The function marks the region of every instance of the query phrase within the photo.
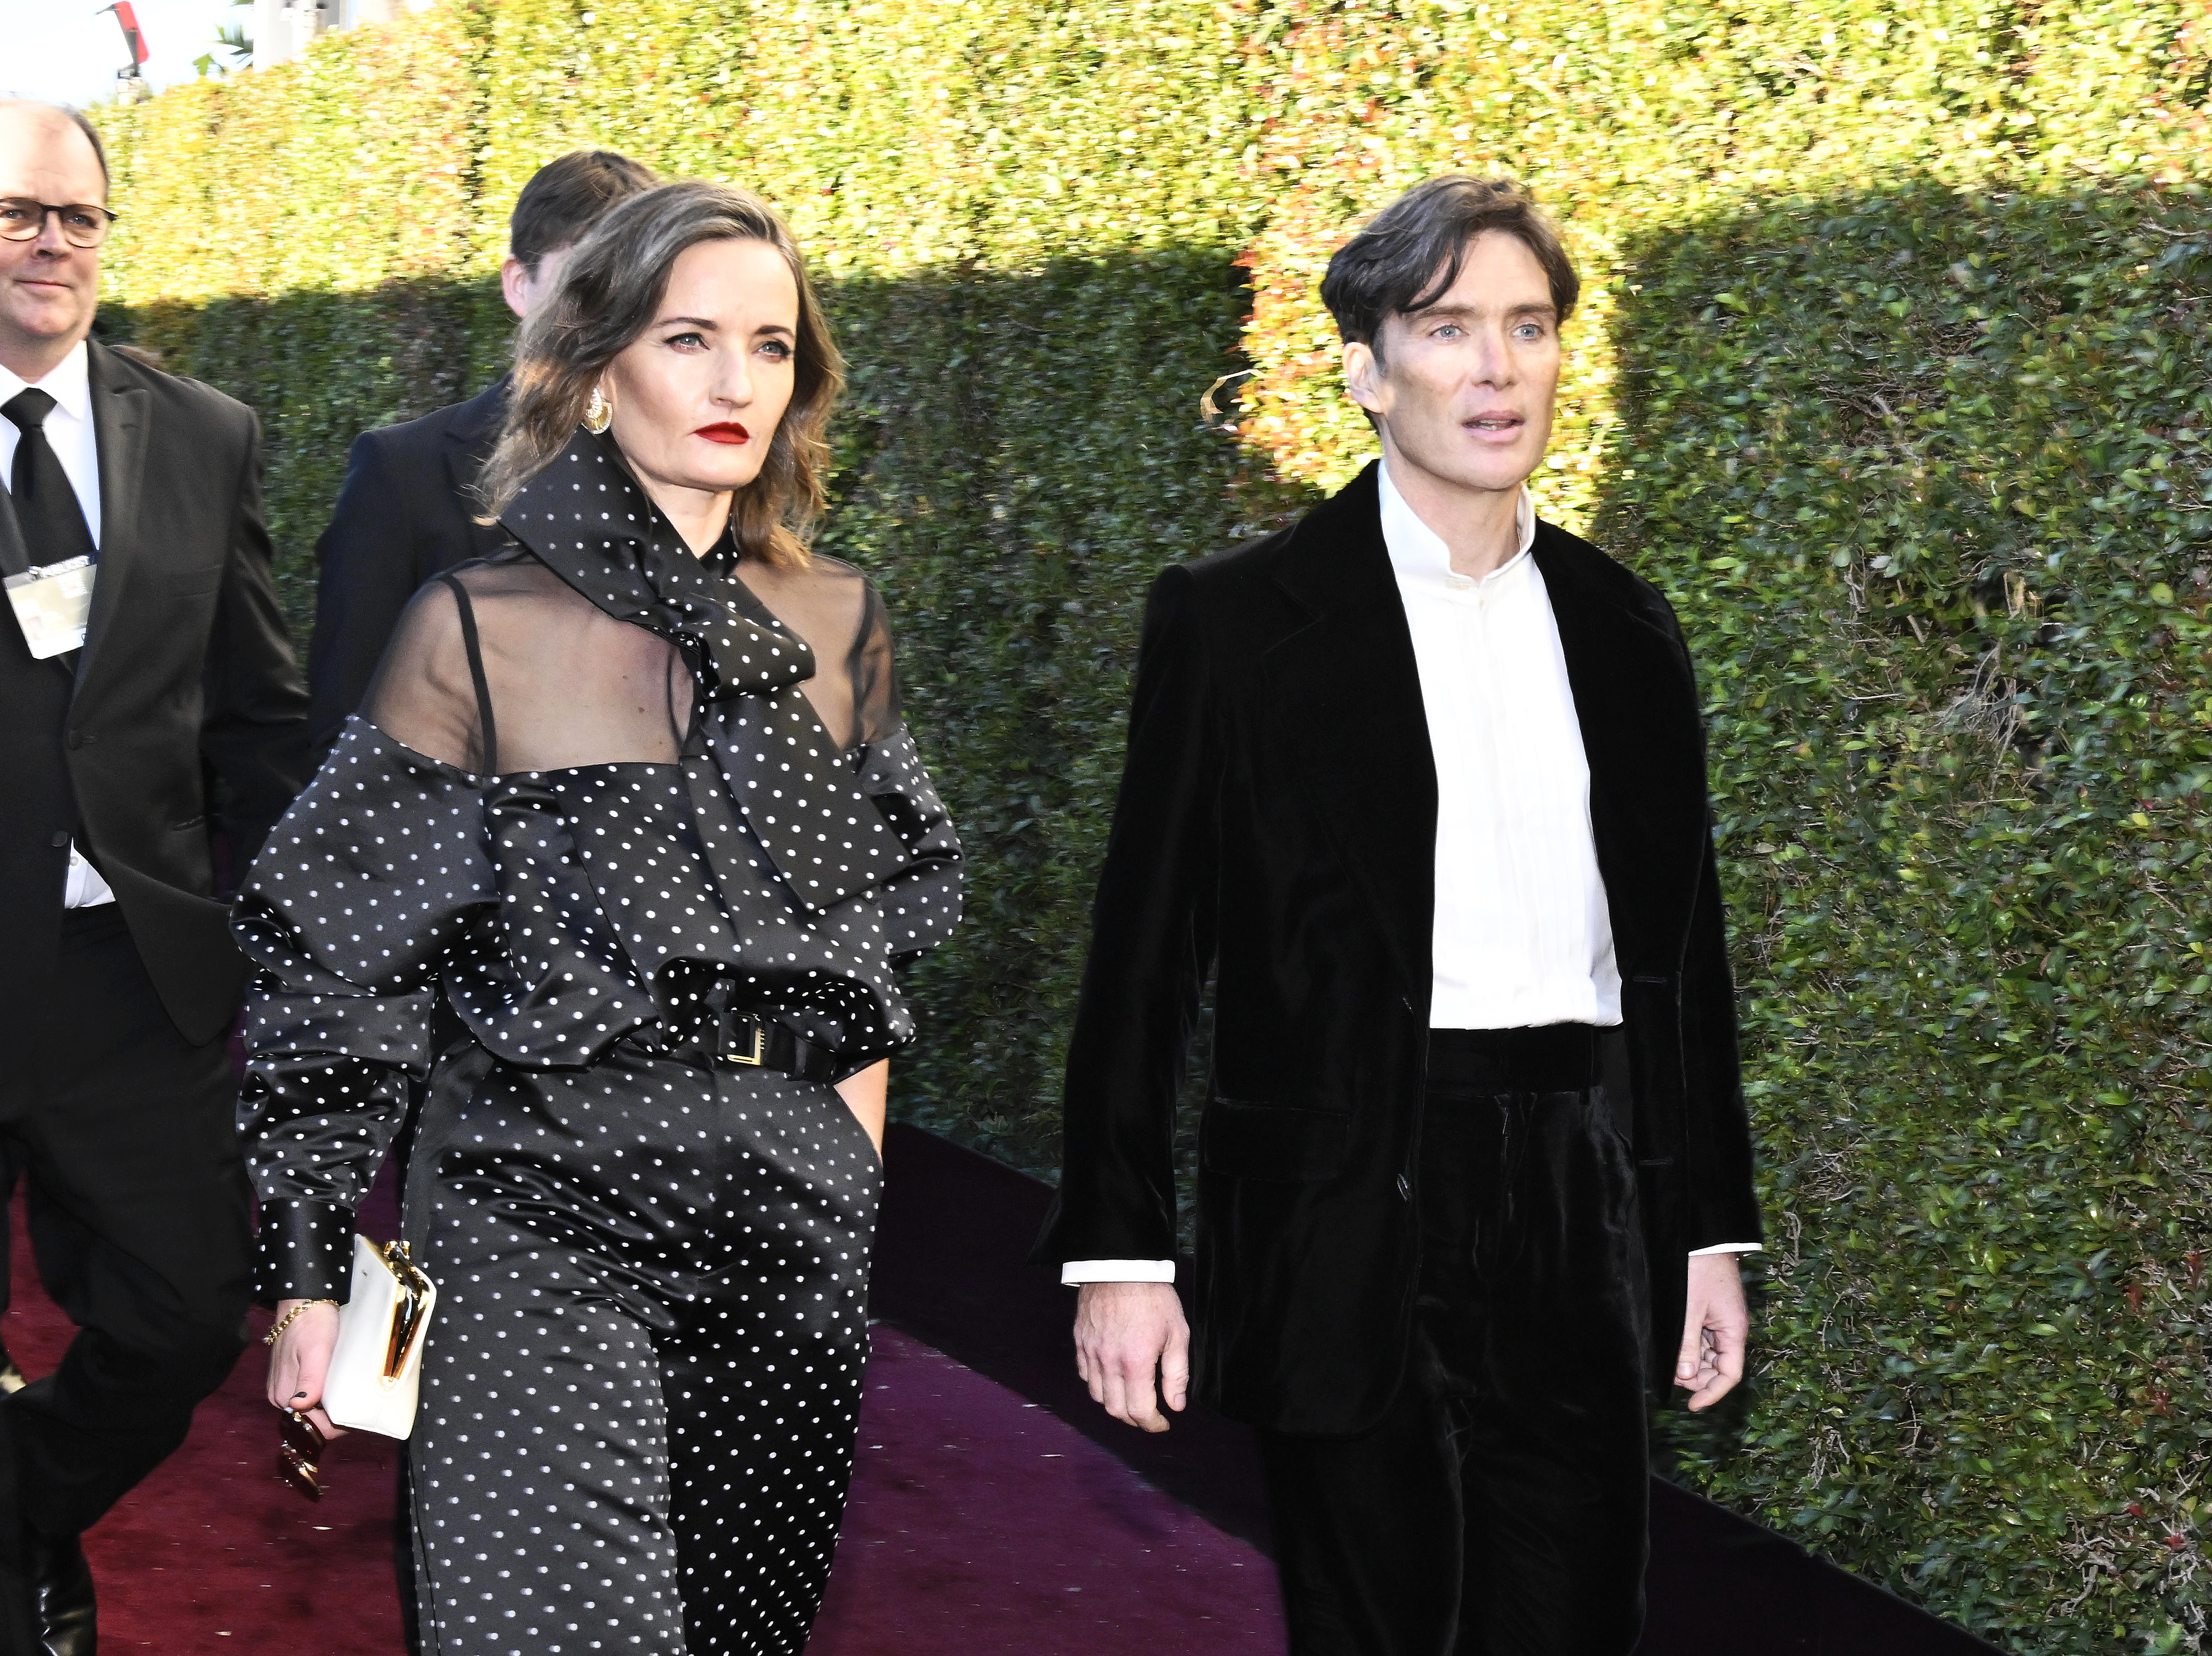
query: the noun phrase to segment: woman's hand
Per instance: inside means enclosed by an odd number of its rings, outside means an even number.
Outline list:
[[[883,1060],[836,1083],[836,1089],[866,1132],[881,1163],[886,1114],[889,1059]]]
[[[326,1439],[343,1435],[322,1410],[322,1392],[338,1331],[337,1305],[326,1301],[309,1302],[291,1299],[278,1301],[276,1313],[279,1320],[305,1302],[306,1307],[285,1328],[270,1350],[267,1386],[267,1400],[276,1408],[299,1410],[307,1414]]]

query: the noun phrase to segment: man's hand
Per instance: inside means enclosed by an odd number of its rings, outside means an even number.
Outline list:
[[[1730,1392],[1742,1378],[1748,1329],[1748,1313],[1735,1254],[1692,1255],[1688,1259],[1687,1303],[1686,1321],[1674,1384],[1692,1392],[1687,1405],[1694,1411],[1707,1408]]]
[[[1158,1283],[1092,1283],[1080,1287],[1074,1329],[1079,1371],[1092,1395],[1114,1417],[1149,1432],[1165,1432],[1170,1425],[1158,1407],[1158,1396],[1164,1396],[1168,1409],[1181,1412],[1186,1405],[1189,1373],[1188,1329],[1173,1285]]]

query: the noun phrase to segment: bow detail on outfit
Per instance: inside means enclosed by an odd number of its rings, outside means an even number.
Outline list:
[[[812,652],[795,634],[753,620],[736,578],[693,555],[629,473],[611,438],[580,430],[564,452],[529,481],[501,515],[501,523],[552,572],[606,614],[664,637],[680,652],[695,683],[692,730],[684,765],[701,832],[719,867],[736,848],[727,843],[730,801],[797,902],[816,915],[896,876],[909,861],[904,843],[856,783],[854,773],[799,687],[817,669]]]

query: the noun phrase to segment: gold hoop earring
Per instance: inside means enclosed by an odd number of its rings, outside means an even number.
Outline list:
[[[599,385],[595,385],[583,417],[583,423],[586,428],[595,435],[604,434],[611,423],[612,406]]]

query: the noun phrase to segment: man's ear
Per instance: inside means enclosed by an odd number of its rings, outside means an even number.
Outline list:
[[[1353,341],[1346,343],[1342,349],[1342,373],[1346,388],[1355,403],[1371,415],[1379,412],[1381,367],[1369,343]]]

